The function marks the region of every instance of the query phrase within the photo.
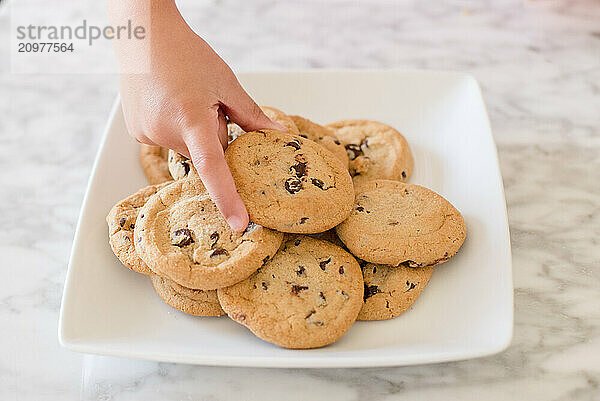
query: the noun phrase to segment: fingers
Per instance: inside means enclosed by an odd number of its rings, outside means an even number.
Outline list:
[[[223,148],[214,131],[212,132],[203,132],[199,129],[189,134],[186,142],[191,159],[203,183],[210,195],[212,199],[232,229],[237,232],[241,232],[247,227],[249,219],[245,206],[237,191],[232,177],[224,157]]]
[[[223,149],[226,149],[228,145],[228,141],[229,137],[228,133],[227,122],[225,115],[222,109],[219,106],[218,113],[218,126],[217,135]]]
[[[233,122],[237,123],[240,127],[246,131],[250,131],[262,129],[274,129],[286,132],[287,128],[280,123],[270,120],[263,112],[260,108],[245,91],[241,86],[237,80],[235,80],[228,92],[224,96],[223,104],[226,113]]]
[[[138,143],[142,144],[151,145],[155,145],[155,144],[151,139],[146,136],[142,134],[142,135],[133,136],[133,137]]]

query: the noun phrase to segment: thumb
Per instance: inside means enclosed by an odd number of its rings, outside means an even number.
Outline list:
[[[234,122],[247,132],[262,129],[272,129],[286,132],[287,128],[278,122],[270,120],[259,107],[245,91],[236,79],[233,85],[227,92],[223,100],[223,107],[230,120]]]

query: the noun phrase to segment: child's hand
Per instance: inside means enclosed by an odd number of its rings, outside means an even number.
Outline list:
[[[134,0],[128,7],[123,5],[123,0],[110,0],[109,7],[113,18],[123,18],[151,12],[150,34],[145,43],[117,41],[116,50],[121,71],[144,70],[144,74],[121,74],[121,97],[125,119],[130,134],[140,142],[158,145],[172,149],[190,158],[213,200],[233,230],[242,232],[248,224],[248,215],[244,205],[236,190],[234,182],[224,158],[223,150],[227,145],[228,136],[225,115],[245,130],[268,129],[286,130],[283,126],[268,119],[244,90],[229,67],[211,48],[207,43],[189,28],[171,1],[152,1],[152,6],[136,5]]]

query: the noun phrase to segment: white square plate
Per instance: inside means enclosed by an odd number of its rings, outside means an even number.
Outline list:
[[[415,156],[415,173],[409,182],[424,185],[443,195],[464,215],[467,226],[467,240],[458,255],[436,269],[428,286],[411,310],[393,320],[377,322],[357,322],[339,342],[323,348],[311,350],[286,350],[260,340],[243,327],[226,318],[199,318],[184,315],[164,304],[156,295],[148,278],[123,268],[113,255],[107,242],[106,215],[113,204],[147,184],[138,160],[138,145],[127,134],[119,102],[115,104],[91,177],[77,228],[62,301],[59,335],[61,344],[76,351],[165,361],[214,365],[278,367],[363,367],[418,364],[464,359],[493,354],[505,349],[511,341],[513,321],[513,295],[510,245],[505,201],[495,146],[478,83],[470,76],[454,73],[386,71],[317,71],[239,74],[240,81],[258,103],[276,106],[291,114],[300,114],[321,123],[347,118],[377,119],[398,128],[409,141]]]

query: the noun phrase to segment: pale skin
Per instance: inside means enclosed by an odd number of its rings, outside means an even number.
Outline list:
[[[129,133],[139,142],[173,149],[191,159],[211,197],[232,229],[239,232],[247,227],[249,219],[246,209],[237,191],[232,177],[224,158],[224,150],[227,146],[226,116],[245,130],[268,129],[288,130],[280,124],[270,120],[243,89],[231,69],[201,37],[194,33],[181,16],[173,0],[108,0],[109,17],[113,26],[126,25],[130,19],[133,24],[146,27],[148,34],[144,40],[115,40],[115,49],[120,72],[121,99],[125,118]]]

